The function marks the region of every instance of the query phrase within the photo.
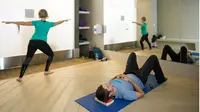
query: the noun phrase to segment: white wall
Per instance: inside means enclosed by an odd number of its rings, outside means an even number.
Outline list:
[[[136,21],[136,15],[135,0],[104,0],[104,22],[105,28],[104,41],[104,45],[106,45],[120,43],[135,41],[136,41],[137,37],[136,36],[136,25],[132,23],[132,21]],[[124,16],[124,21],[121,20],[121,16]]]
[[[39,9],[43,8],[47,9],[48,12],[50,17],[49,16],[49,21],[58,21],[58,20],[70,18],[72,21],[63,24],[59,26],[57,26],[51,29],[48,36],[48,42],[54,51],[58,51],[62,50],[73,49],[74,47],[74,0],[56,0],[58,1],[52,0],[19,0],[21,1],[15,0],[0,0],[1,4],[0,5],[0,21],[28,21],[37,19],[37,14],[39,10]],[[18,34],[18,30],[16,26],[17,25],[7,25],[0,23],[0,58],[4,57],[8,57],[21,55],[25,55],[27,50],[27,46],[30,39],[34,31],[34,27],[24,27],[24,26],[20,28],[20,32]],[[35,17],[30,19],[25,18],[25,9],[34,9],[35,11]]]

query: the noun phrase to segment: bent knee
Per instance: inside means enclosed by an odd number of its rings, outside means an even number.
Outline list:
[[[48,56],[51,57],[53,58],[54,57],[54,53],[53,52]]]
[[[129,55],[132,56],[136,56],[135,52],[133,52]]]
[[[54,56],[54,54],[52,54],[48,56],[48,60],[53,60]]]
[[[181,51],[187,51],[187,48],[184,46],[182,46],[181,49]]]
[[[167,49],[172,48],[168,45],[165,45],[164,48],[165,49]]]
[[[151,59],[158,60],[157,56],[155,55],[151,55],[149,58]]]

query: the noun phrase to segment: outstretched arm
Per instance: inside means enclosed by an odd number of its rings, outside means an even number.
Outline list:
[[[62,24],[63,22],[67,22],[71,19],[65,19],[67,20],[63,20],[55,22],[54,25],[55,26]]]
[[[142,26],[142,24],[137,22],[132,22],[140,26]]]
[[[31,21],[27,22],[20,21],[18,22],[14,22],[4,21],[1,23],[10,24],[15,24],[19,26],[19,25],[26,26],[33,26]]]

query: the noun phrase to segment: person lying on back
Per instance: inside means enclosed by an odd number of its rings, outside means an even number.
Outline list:
[[[158,59],[155,55],[150,56],[142,67],[139,69],[137,64],[136,55],[135,53],[131,53],[128,59],[125,72],[123,73],[125,74],[120,74],[116,76],[107,83],[99,86],[96,91],[96,98],[101,101],[104,102],[110,99],[110,98],[115,99],[134,100],[138,99],[144,96],[144,93],[142,89],[144,89],[144,85],[146,84],[148,77],[152,70],[155,72],[155,76],[158,83],[160,84],[166,81],[166,79],[160,66]]]
[[[194,63],[196,62],[194,58],[191,56],[191,52],[184,46],[181,46],[179,53],[176,53],[169,45],[165,45],[163,49],[161,59],[163,60],[167,60],[167,55],[169,55],[169,56],[173,62],[178,62],[187,64],[188,63]]]

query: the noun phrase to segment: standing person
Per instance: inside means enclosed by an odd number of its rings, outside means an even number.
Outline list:
[[[52,50],[48,44],[47,41],[47,36],[50,29],[50,28],[58,25],[64,22],[66,22],[70,20],[70,19],[58,21],[59,22],[50,22],[45,20],[48,18],[48,13],[45,9],[41,9],[38,14],[40,19],[40,20],[31,21],[27,22],[11,22],[3,21],[3,23],[8,24],[15,24],[19,26],[21,25],[24,26],[33,26],[35,27],[35,31],[30,40],[28,45],[27,54],[25,59],[22,65],[19,78],[16,80],[19,82],[21,82],[25,72],[37,49],[41,50],[44,53],[48,56],[44,73],[46,75],[52,74],[53,72],[49,70],[50,65],[53,60],[54,54]]]
[[[140,26],[141,26],[141,32],[142,36],[140,40],[141,48],[143,50],[144,50],[144,46],[143,42],[144,40],[148,43],[150,51],[151,49],[151,45],[148,38],[147,25],[146,21],[146,17],[142,17],[141,20],[142,23],[134,22],[132,23],[135,23]]]

